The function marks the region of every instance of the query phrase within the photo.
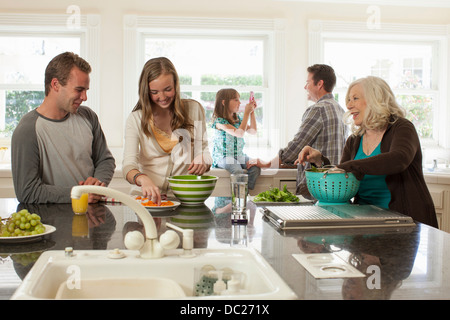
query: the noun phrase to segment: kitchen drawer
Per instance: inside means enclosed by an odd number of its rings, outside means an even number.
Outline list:
[[[434,190],[431,188],[430,187],[430,192],[434,205],[436,209],[443,209],[444,205],[444,190]]]

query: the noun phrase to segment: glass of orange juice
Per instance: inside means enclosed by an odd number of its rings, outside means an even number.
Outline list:
[[[72,227],[72,236],[77,237],[88,237],[89,235],[89,225],[87,215],[83,214],[84,215],[76,214],[73,216]]]
[[[72,197],[72,208],[75,214],[85,214],[87,210],[88,204],[88,193],[83,193],[80,198],[81,199],[73,199]]]

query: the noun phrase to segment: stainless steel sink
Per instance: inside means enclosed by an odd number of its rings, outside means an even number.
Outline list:
[[[228,248],[216,250],[210,249],[193,249],[194,257],[190,258],[183,257],[182,250],[178,249],[172,250],[165,256],[159,259],[142,259],[139,255],[139,251],[130,250],[116,251],[97,250],[77,251],[71,256],[64,251],[47,251],[42,254],[14,294],[11,299],[256,299],[297,299],[296,295],[257,251],[246,248],[238,249]],[[239,291],[231,294],[203,296],[198,296],[199,275],[202,270],[223,270],[240,275]]]

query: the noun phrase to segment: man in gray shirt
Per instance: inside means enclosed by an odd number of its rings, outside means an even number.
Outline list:
[[[87,91],[89,87],[89,75],[91,68],[87,62],[76,54],[65,52],[52,59],[45,70],[45,98],[40,106],[26,114],[20,121],[12,136],[11,151],[12,172],[15,191],[18,201],[26,203],[71,203],[70,192],[73,186],[81,184],[107,186],[112,179],[115,167],[115,161],[109,149],[97,116],[89,107],[81,106],[82,102],[87,100]],[[89,203],[96,202],[100,199],[99,195],[89,194]]]
[[[258,160],[256,164],[263,168],[273,167],[278,168],[280,163],[292,164],[296,161],[301,150],[307,145],[322,151],[330,161],[334,165],[338,164],[344,148],[345,142],[348,136],[348,129],[343,120],[344,110],[333,97],[332,92],[336,83],[336,77],[333,68],[327,65],[320,64],[316,64],[307,68],[308,75],[305,88],[308,94],[308,99],[315,102],[312,106],[308,107],[303,115],[301,124],[296,134],[286,147],[280,150],[277,156],[268,163]],[[298,165],[296,194],[301,195],[309,199],[313,199],[307,188],[304,170],[308,168]]]

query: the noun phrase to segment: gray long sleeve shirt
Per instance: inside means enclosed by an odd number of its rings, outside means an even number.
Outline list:
[[[115,161],[110,151],[96,114],[88,107],[80,106],[76,114],[68,114],[63,120],[52,120],[41,115],[35,110],[31,111],[22,118],[12,136],[11,151],[12,174],[16,196],[20,202],[29,203],[71,203],[70,192],[72,187],[91,176],[97,178],[108,185],[114,175]]]

